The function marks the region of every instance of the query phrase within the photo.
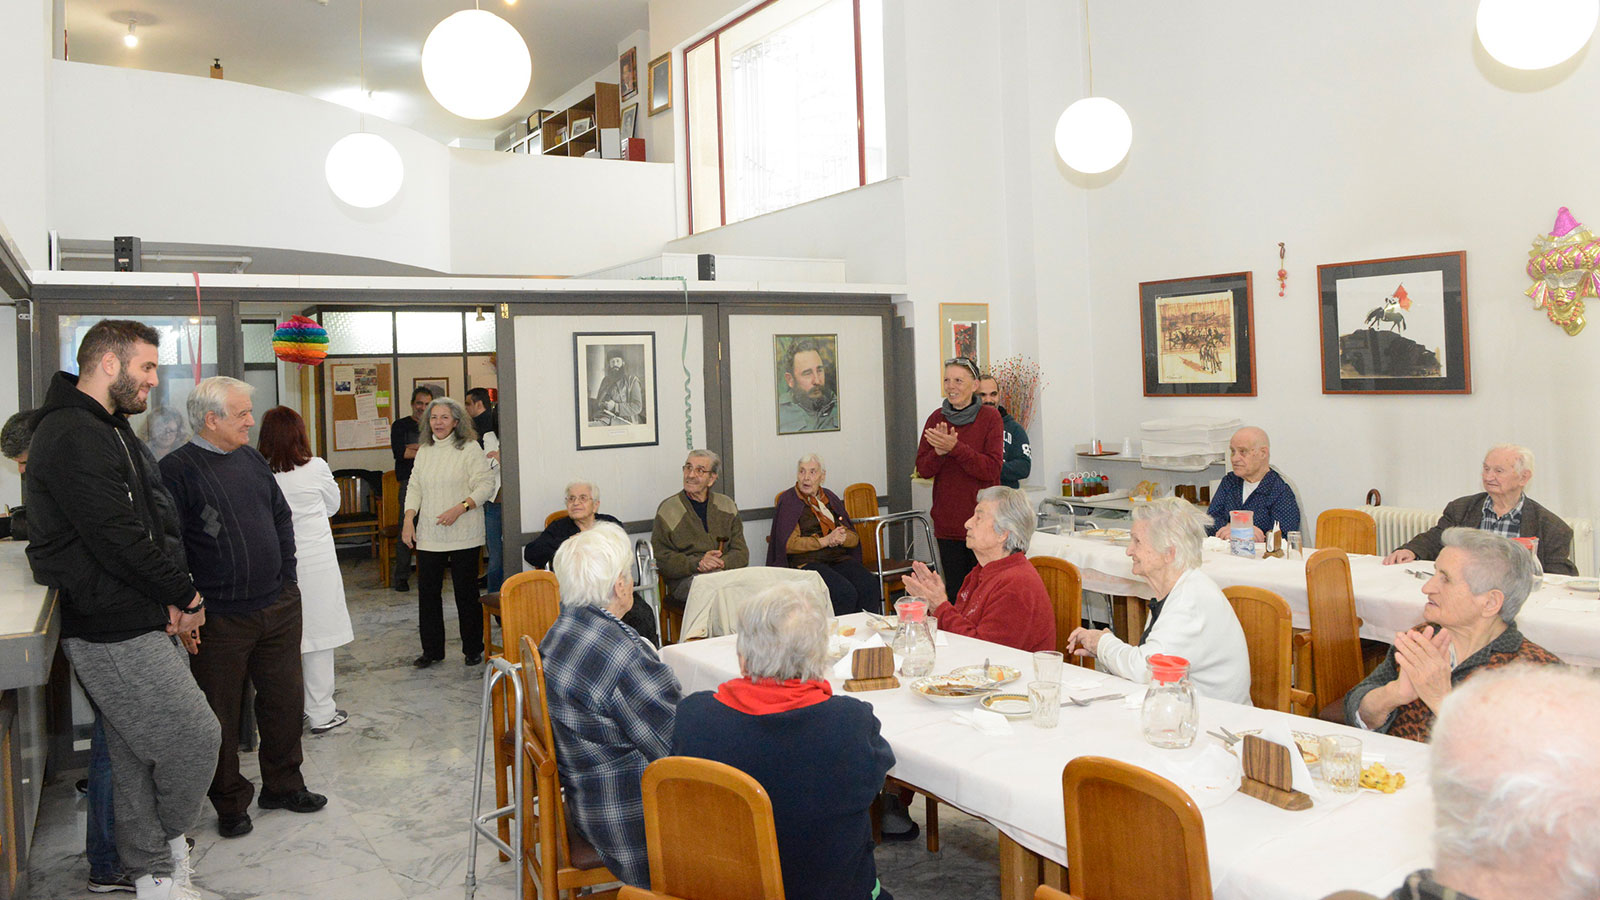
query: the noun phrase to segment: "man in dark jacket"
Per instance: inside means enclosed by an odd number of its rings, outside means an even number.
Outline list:
[[[996,379],[991,376],[985,376],[979,381],[978,396],[983,404],[995,408],[1001,415],[1004,428],[1004,456],[1000,477],[1001,485],[1018,489],[1022,480],[1027,478],[1031,472],[1031,448],[1026,431],[999,402],[1000,394]]]
[[[218,814],[218,831],[224,837],[239,837],[254,829],[248,810],[255,786],[239,771],[238,746],[240,712],[247,682],[254,686],[262,788],[256,804],[262,809],[286,809],[298,813],[313,813],[325,807],[327,797],[308,791],[302,773],[303,670],[300,655],[302,619],[292,514],[265,458],[247,442],[253,421],[252,386],[233,378],[215,375],[196,384],[187,402],[194,438],[161,459],[160,472],[176,503],[184,545],[196,586],[211,606],[208,637],[195,656],[193,673],[222,726],[222,740],[209,796]]]
[[[174,504],[162,484],[153,456],[133,434],[126,417],[144,411],[157,378],[159,333],[133,321],[101,320],[85,334],[77,357],[79,377],[59,371],[50,382],[45,404],[36,414],[26,479],[32,538],[27,552],[36,578],[59,591],[62,613],[62,646],[84,688],[104,717],[116,790],[117,850],[140,898],[199,898],[191,887],[187,832],[197,823],[219,744],[219,724],[191,675],[174,633],[194,631],[205,622],[204,601],[189,579]]]

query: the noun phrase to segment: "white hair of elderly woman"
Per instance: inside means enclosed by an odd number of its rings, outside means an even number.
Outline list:
[[[449,412],[456,422],[450,436],[454,447],[460,448],[468,441],[476,441],[478,436],[472,423],[472,418],[456,400],[448,397],[440,397],[431,401],[426,408],[423,418],[420,441],[423,446],[432,445],[435,441],[429,422],[435,407],[443,407]]]
[[[1533,586],[1534,569],[1532,553],[1524,546],[1498,534],[1467,527],[1454,527],[1445,530],[1442,536],[1443,545],[1462,550],[1469,558],[1462,571],[1468,586],[1474,594],[1481,594],[1499,589],[1504,597],[1499,615],[1506,624],[1513,624]]]
[[[1501,443],[1490,448],[1489,453],[1502,451],[1510,453],[1513,457],[1513,461],[1517,470],[1531,475],[1534,468],[1534,455],[1530,448],[1510,443]]]
[[[1147,528],[1145,539],[1157,553],[1164,556],[1169,549],[1175,551],[1174,562],[1181,570],[1197,569],[1200,565],[1203,542],[1211,521],[1208,515],[1186,500],[1176,497],[1165,497],[1135,506],[1132,519],[1134,523],[1144,522]]]
[[[744,605],[740,612],[736,648],[746,674],[753,679],[788,680],[815,680],[825,677],[828,644],[827,615],[811,591],[795,584],[778,584],[762,591]]]
[[[564,497],[571,497],[575,488],[582,487],[587,488],[590,498],[595,501],[600,501],[600,495],[596,486],[591,482],[584,480],[576,480],[568,483],[565,487]]]
[[[247,397],[253,396],[254,387],[247,382],[227,376],[218,376],[204,378],[191,390],[186,403],[187,412],[192,430],[198,433],[206,427],[206,413],[215,413],[221,418],[227,417],[226,401],[228,396],[235,391],[243,393]]]
[[[817,453],[807,453],[797,461],[797,469],[808,464],[812,464],[816,465],[818,469],[824,472],[826,471],[826,467],[822,458]]]
[[[1464,870],[1516,873],[1526,895],[1562,900],[1590,900],[1600,896],[1600,803],[1595,803],[1595,785],[1600,784],[1600,757],[1594,750],[1600,739],[1600,679],[1575,669],[1558,666],[1515,664],[1473,676],[1447,694],[1431,733],[1432,788],[1435,805],[1436,874],[1446,877]]]
[[[993,524],[996,535],[1006,534],[1005,546],[1006,553],[1022,551],[1026,552],[1034,532],[1036,520],[1035,514],[1023,491],[1003,486],[992,486],[978,491],[976,503],[990,502],[994,503]]]
[[[609,522],[598,522],[595,527],[577,534],[563,542],[553,558],[552,567],[557,577],[563,605],[608,607],[614,599],[617,581],[627,578],[631,585],[633,557],[632,548],[626,534],[621,527]]]

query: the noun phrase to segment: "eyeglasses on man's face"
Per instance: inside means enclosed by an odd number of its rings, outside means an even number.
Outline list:
[[[703,466],[693,466],[686,463],[682,468],[683,474],[701,477],[711,474],[711,470]]]

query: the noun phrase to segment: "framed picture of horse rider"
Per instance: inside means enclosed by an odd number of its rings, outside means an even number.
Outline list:
[[[1317,269],[1320,302],[1322,393],[1398,394],[1471,393],[1466,281],[1464,251],[1452,252],[1321,265]]]
[[[1140,310],[1144,396],[1256,396],[1256,387],[1252,283],[1250,271],[1207,276],[1140,283]]]

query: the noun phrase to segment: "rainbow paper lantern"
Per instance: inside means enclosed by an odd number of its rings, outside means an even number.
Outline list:
[[[326,329],[313,320],[303,316],[296,315],[287,321],[279,324],[273,336],[273,346],[276,357],[284,361],[308,365],[319,365],[327,355],[328,338]]]

